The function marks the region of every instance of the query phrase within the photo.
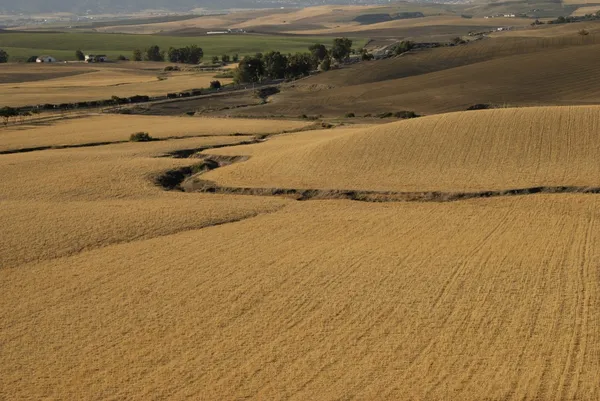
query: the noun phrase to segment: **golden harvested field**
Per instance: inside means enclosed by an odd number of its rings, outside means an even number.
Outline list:
[[[282,200],[265,198],[228,198],[207,196],[191,197],[178,193],[163,192],[151,182],[151,176],[165,170],[198,163],[197,159],[175,159],[168,157],[157,157],[174,150],[190,149],[219,144],[231,144],[247,140],[247,137],[209,137],[142,143],[128,143],[86,148],[43,151],[0,156],[0,215],[3,223],[0,229],[0,259],[3,267],[14,267],[27,262],[58,257],[110,244],[164,235],[246,217],[282,204]],[[32,235],[32,227],[36,228]]]
[[[373,204],[339,201],[296,203],[276,212],[235,223],[104,248],[61,259],[1,271],[0,317],[3,324],[0,337],[5,347],[0,357],[0,391],[9,398],[54,398],[285,399],[426,399],[430,400],[457,399],[594,399],[600,396],[597,384],[600,332],[596,322],[600,319],[596,235],[599,229],[596,197],[555,195],[483,200],[446,204]]]
[[[442,26],[487,26],[491,27],[514,26],[525,26],[530,24],[531,22],[525,19],[505,18],[497,18],[491,19],[477,18],[465,19],[465,18],[449,16],[434,16],[422,18],[404,19],[378,23],[374,24],[361,25],[357,23],[342,25],[324,29],[319,29],[296,31],[292,30],[285,33],[294,34],[319,35],[338,33],[358,33],[366,31],[387,30],[391,29]]]
[[[15,82],[14,79],[7,78],[5,83],[0,83],[0,91],[3,95],[0,99],[0,106],[18,106],[50,103],[54,104],[84,101],[109,99],[113,96],[126,97],[137,95],[145,95],[154,96],[197,88],[208,88],[214,79],[215,72],[178,72],[164,73],[155,66],[151,69],[145,69],[146,63],[140,63],[140,68],[133,68],[129,65],[109,67],[83,66],[51,66],[32,64],[20,65],[22,81]],[[9,65],[3,73],[4,66],[0,66],[0,78],[13,75],[14,66]],[[220,79],[222,84],[232,83],[231,78]]]
[[[325,114],[352,125],[309,131],[322,122],[309,121],[95,114],[66,117],[55,114],[0,129],[0,399],[217,400],[600,400],[600,241],[600,105],[600,88],[600,45],[593,33],[574,44],[570,37],[492,39],[469,45],[411,54],[391,60],[366,63],[288,84],[266,104],[241,108],[248,116]],[[79,77],[90,76],[89,91],[145,85],[144,72],[100,68],[77,75],[78,67],[49,70],[46,77],[12,68],[4,85],[24,85],[42,92],[58,81],[57,90],[76,92]],[[569,105],[453,112],[400,121],[363,118],[363,113],[408,110],[425,113],[464,109],[474,103],[504,103]],[[128,143],[129,134],[146,131],[157,141]],[[192,108],[189,101],[165,103],[167,107]],[[452,200],[465,193],[475,193],[470,200]],[[347,111],[361,118],[340,120]],[[370,199],[368,191],[389,191]],[[348,192],[361,201],[341,200]],[[405,192],[424,193],[430,197],[411,197]],[[294,131],[260,140],[264,135]],[[207,99],[227,105],[229,99]]]
[[[583,107],[553,107],[491,110],[445,114],[404,121],[371,128],[324,131],[303,134],[301,140],[296,139],[296,134],[282,136],[263,144],[211,150],[206,153],[253,156],[248,161],[212,171],[201,177],[227,187],[338,189],[389,191],[437,191],[448,192],[511,189],[544,186],[600,186],[600,144],[596,138],[600,129],[600,106]]]
[[[154,138],[162,139],[172,137],[215,136],[223,136],[237,134],[245,134],[250,135],[266,133],[277,133],[306,127],[310,123],[297,121],[244,119],[231,120],[223,118],[176,117],[142,116],[136,115],[92,115],[80,118],[66,119],[39,126],[35,124],[14,125],[0,130],[0,152],[39,147],[51,147],[89,144],[103,142],[113,142],[128,141],[130,135],[136,132],[147,132]],[[236,137],[218,139],[222,141],[238,141]]]
[[[446,8],[436,5],[397,3],[386,6],[328,5],[309,7],[298,9],[278,9],[247,11],[237,11],[225,15],[211,16],[206,16],[180,21],[138,25],[122,25],[98,28],[97,32],[112,32],[142,34],[149,34],[161,32],[178,31],[194,29],[250,29],[271,27],[279,31],[299,29],[302,34],[308,34],[312,29],[319,28],[315,32],[323,28],[334,28],[338,26],[352,26],[357,24],[352,22],[355,17],[366,14],[380,13],[389,14],[405,11],[421,11],[426,15],[437,15],[450,13]]]

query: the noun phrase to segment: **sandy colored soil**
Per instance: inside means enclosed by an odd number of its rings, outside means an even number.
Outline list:
[[[39,125],[31,124],[15,125],[0,129],[0,151],[7,151],[39,147],[79,145],[103,142],[113,142],[128,141],[131,134],[138,132],[147,132],[154,138],[162,139],[172,137],[215,136],[243,134],[279,133],[308,126],[311,123],[299,121],[243,119],[230,120],[221,118],[169,117],[126,115],[93,115],[86,117],[61,120]],[[236,141],[235,137],[222,139]]]
[[[591,399],[599,396],[596,380],[600,367],[595,356],[600,334],[595,323],[600,316],[596,240],[598,207],[594,197],[562,195],[473,201],[457,204],[371,204],[336,201],[299,203],[270,214],[230,224],[118,245],[48,262],[2,271],[1,320],[4,324],[0,334],[7,351],[2,353],[0,386],[6,394],[21,398],[102,396],[107,398],[306,399],[401,399],[408,394],[417,399],[445,400],[449,393],[460,399],[513,399],[528,398]]]
[[[364,112],[369,104],[380,112],[431,106],[431,110],[520,97],[524,103],[542,99],[571,106],[499,109],[441,114],[387,124],[350,126],[278,135],[252,145],[240,145],[253,136],[307,127],[304,121],[99,115],[0,128],[0,152],[29,148],[28,152],[0,155],[0,399],[342,400],[591,400],[600,399],[600,295],[600,194],[533,194],[441,202],[367,202],[343,200],[296,201],[282,196],[257,196],[166,191],[155,183],[165,172],[200,166],[204,159],[193,151],[216,145],[203,155],[244,155],[249,159],[194,176],[220,185],[261,188],[305,188],[407,191],[474,191],[542,186],[600,187],[600,106],[572,106],[579,103],[599,101],[598,44],[574,45],[562,38],[539,39],[549,48],[531,54],[532,38],[509,47],[444,49],[446,67],[436,67],[428,56],[411,63],[365,63],[386,79],[361,78],[350,85],[334,78],[336,71],[292,84],[259,110],[281,110],[292,116],[308,104],[316,113]],[[144,143],[121,142],[139,130],[162,140]],[[64,149],[31,150],[36,147],[84,145],[93,142],[120,142]],[[469,50],[476,61],[459,66],[451,60]],[[173,159],[172,153],[184,150],[195,157]],[[67,83],[77,77],[52,77]]]
[[[430,17],[409,19],[397,20],[373,24],[361,25],[357,23],[351,24],[341,25],[325,29],[320,29],[296,31],[287,31],[287,33],[298,34],[322,35],[336,33],[358,33],[366,31],[370,31],[385,30],[401,28],[414,28],[418,27],[442,25],[453,26],[483,26],[496,27],[530,25],[530,20],[510,18],[497,18],[491,19],[477,18],[467,19],[459,17],[443,16],[438,17]]]
[[[217,154],[252,156],[248,161],[212,171],[202,176],[223,186],[236,187],[336,189],[392,191],[475,191],[564,185],[581,186],[600,186],[600,167],[596,162],[600,157],[600,147],[596,139],[600,124],[600,106],[585,107],[558,107],[507,109],[446,114],[399,122],[368,129],[321,131],[303,135],[303,139],[297,141],[294,134],[283,136],[264,144],[218,149],[210,152]]]
[[[33,65],[21,66],[24,75],[20,79],[28,82],[16,82],[0,83],[0,90],[4,95],[0,100],[0,106],[19,106],[49,103],[55,104],[84,101],[109,99],[113,96],[126,97],[137,95],[155,96],[197,88],[208,88],[211,81],[216,80],[214,72],[178,72],[164,74],[154,66],[149,70],[144,69],[145,63],[141,63],[138,69],[129,65],[111,67],[71,67],[67,65],[63,68],[50,66],[46,72],[45,66]],[[222,84],[232,83],[231,79],[220,79]],[[11,75],[13,67],[8,67],[4,74]],[[0,67],[1,75],[4,67]]]

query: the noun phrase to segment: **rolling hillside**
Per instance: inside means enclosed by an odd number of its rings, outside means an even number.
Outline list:
[[[600,44],[596,44],[596,35],[591,35],[589,39],[578,37],[580,45],[564,46],[559,39],[556,46],[549,44],[547,49],[531,53],[527,50],[532,42],[526,40],[512,42],[505,51],[500,41],[497,51],[490,51],[485,42],[454,49],[435,49],[429,52],[408,54],[398,59],[368,62],[345,70],[335,70],[291,85],[273,98],[270,104],[245,110],[238,113],[246,115],[251,112],[260,115],[285,115],[320,114],[331,117],[340,117],[349,112],[359,115],[406,110],[412,110],[420,114],[430,114],[464,110],[477,103],[520,106],[545,105],[592,104],[600,102],[600,78],[596,71],[600,61]],[[237,114],[229,111],[223,114]]]
[[[553,107],[494,110],[445,114],[404,121],[371,128],[322,131],[304,135],[300,138],[293,134],[281,137],[263,144],[213,150],[209,153],[251,156],[250,160],[210,172],[200,177],[226,187],[293,188],[333,190],[416,191],[466,192],[552,186],[600,187],[600,144],[596,138],[600,129],[600,106],[585,107]]]

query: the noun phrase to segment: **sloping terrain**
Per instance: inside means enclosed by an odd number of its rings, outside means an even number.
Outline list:
[[[226,187],[295,188],[332,190],[338,189],[383,191],[439,191],[444,192],[496,190],[548,186],[600,187],[600,144],[596,138],[600,129],[600,106],[585,107],[556,107],[505,109],[437,115],[379,126],[374,128],[325,131],[303,134],[301,140],[294,134],[283,136],[262,144],[212,150],[206,153],[250,156],[250,160],[212,171],[200,177]]]
[[[306,127],[311,123],[306,122],[279,120],[238,119],[232,120],[220,118],[164,117],[128,115],[108,115],[87,115],[83,117],[59,120],[48,123],[27,123],[9,126],[0,131],[0,151],[5,153],[42,147],[65,147],[101,143],[124,142],[128,141],[131,134],[138,132],[148,132],[154,139],[167,139],[172,137],[229,136],[236,134],[248,135],[261,134],[274,134]],[[234,136],[230,138],[218,138],[224,143],[238,141]]]
[[[461,399],[594,399],[600,396],[597,383],[600,305],[597,261],[598,204],[594,195],[550,195],[437,204],[373,204],[343,201],[297,203],[279,211],[240,222],[114,246],[48,262],[0,271],[0,340],[4,346],[0,355],[0,395],[9,398],[58,398],[281,399],[421,399],[426,400]]]
[[[49,66],[33,63],[19,66],[11,64],[0,67],[0,74],[5,71],[6,77],[13,76],[3,80],[4,75],[0,75],[0,89],[3,95],[0,100],[0,107],[9,106],[14,107],[49,103],[53,104],[110,99],[112,96],[127,97],[138,95],[164,96],[168,93],[200,88],[209,88],[210,82],[216,80],[214,72],[174,72],[166,73],[162,71],[165,65],[154,63],[151,67],[144,63],[129,63],[109,64],[97,67],[89,64]],[[228,84],[233,80],[220,78],[221,84]],[[15,76],[11,75],[17,67],[21,72]]]
[[[333,71],[294,84],[274,97],[272,103],[239,111],[228,111],[224,114],[290,115],[319,114],[338,117],[350,112],[360,115],[405,110],[412,110],[420,114],[428,114],[464,110],[477,103],[490,103],[496,105],[550,105],[591,104],[600,102],[600,78],[596,72],[600,59],[600,44],[584,44],[496,58],[482,49],[482,54],[474,53],[474,63],[465,65],[465,61],[452,61],[452,54],[459,54],[443,49],[434,49],[428,61],[419,63],[425,56],[408,54],[400,58],[416,57],[415,61],[399,62],[385,60],[365,63],[353,72]],[[438,60],[436,54],[443,55]],[[338,72],[342,76],[336,79]]]

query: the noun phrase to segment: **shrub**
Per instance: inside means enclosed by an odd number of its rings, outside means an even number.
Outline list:
[[[404,119],[416,118],[420,116],[413,111],[400,111],[395,113],[394,112],[394,117]]]
[[[475,105],[468,107],[467,110],[481,110],[493,108],[492,107],[490,104],[475,104]]]
[[[146,132],[138,132],[131,135],[129,140],[132,142],[147,142],[155,140]]]
[[[351,112],[345,114],[345,118],[354,118],[355,116],[355,114]]]
[[[210,82],[210,89],[220,89],[222,85],[221,85],[220,81],[216,80]]]
[[[126,56],[122,55],[119,55],[117,58],[117,60],[122,61],[126,61],[128,60]]]
[[[35,63],[37,59],[38,56],[31,56],[25,61],[28,63]]]
[[[166,72],[175,71],[180,71],[180,67],[178,66],[167,66],[162,70]]]
[[[378,115],[378,117],[383,119],[384,118],[390,118],[394,116],[394,114],[390,112],[384,112],[386,113],[382,113]]]

